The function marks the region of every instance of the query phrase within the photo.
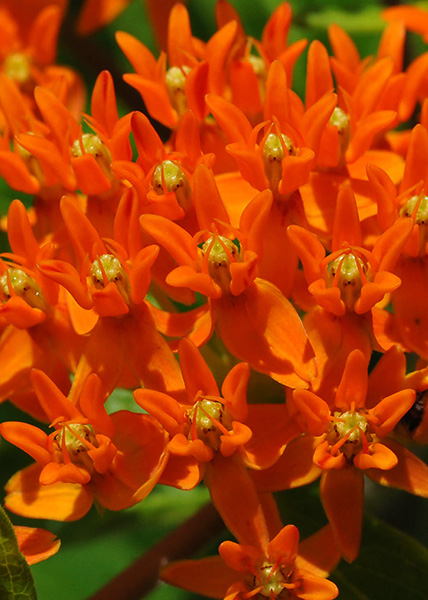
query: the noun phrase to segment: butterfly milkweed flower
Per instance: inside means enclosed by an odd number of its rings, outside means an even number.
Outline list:
[[[184,315],[168,313],[167,326],[162,332],[176,337],[179,323],[185,324],[187,329],[181,329],[181,335],[188,335],[198,347],[210,339],[215,328],[228,350],[238,358],[249,363],[254,369],[267,374],[280,383],[294,387],[308,387],[308,383],[316,375],[316,366],[310,344],[300,319],[293,306],[274,284],[257,276],[258,263],[262,252],[262,237],[272,202],[271,192],[267,189],[260,193],[248,204],[241,217],[239,230],[231,226],[220,197],[212,174],[203,163],[197,167],[194,177],[195,189],[193,200],[201,231],[192,236],[177,224],[157,215],[144,215],[139,218],[144,231],[169,252],[178,266],[168,274],[165,282],[172,286],[189,289],[206,297],[208,302]]]
[[[252,544],[259,535],[259,529],[265,529],[264,521],[260,524],[261,514],[258,495],[248,474],[248,469],[263,469],[273,464],[279,457],[289,441],[299,434],[299,430],[288,416],[284,404],[247,405],[246,395],[250,371],[249,364],[239,363],[232,368],[225,378],[220,392],[214,377],[199,351],[191,341],[185,338],[180,341],[178,352],[186,388],[187,397],[183,403],[161,392],[145,388],[134,391],[135,401],[159,422],[169,434],[167,449],[170,454],[167,466],[160,479],[161,483],[184,489],[190,489],[196,486],[202,478],[209,489],[213,502],[231,531],[245,529],[245,540]],[[246,499],[245,508],[234,500],[234,492],[238,495],[244,492]],[[276,422],[274,427],[265,427],[267,421]]]
[[[399,444],[388,437],[397,424],[413,405],[416,395],[414,389],[402,389],[387,396],[383,395],[380,401],[368,409],[366,402],[369,381],[367,373],[367,360],[361,350],[354,350],[348,356],[342,378],[334,397],[323,399],[309,390],[296,390],[289,396],[287,404],[290,413],[300,425],[304,435],[290,443],[279,461],[271,469],[253,474],[256,481],[261,488],[271,491],[293,487],[308,483],[321,475],[320,494],[324,509],[335,533],[337,542],[345,559],[351,562],[357,557],[360,547],[364,497],[364,475],[384,485],[400,488],[417,495],[428,497],[428,467],[414,455]]]
[[[299,530],[293,525],[286,525],[262,548],[226,540],[219,547],[219,555],[198,560],[181,561],[173,563],[162,570],[160,576],[162,580],[177,586],[209,597],[227,600],[267,599],[272,600],[286,598],[290,600],[332,600],[337,597],[339,592],[337,586],[325,578],[334,567],[338,559],[330,531],[326,527],[305,540],[299,545]]]
[[[165,450],[167,435],[152,417],[122,410],[108,416],[104,406],[105,398],[99,377],[92,373],[85,381],[77,405],[70,401],[41,370],[33,370],[31,375],[33,386],[39,401],[51,421],[52,433],[47,434],[34,425],[18,422],[5,422],[0,425],[0,435],[29,454],[37,462],[15,474],[6,485],[5,507],[17,514],[34,518],[46,518],[64,521],[72,521],[83,517],[90,509],[94,501],[111,510],[120,510],[138,503],[151,491],[158,480],[166,463],[167,455]]]

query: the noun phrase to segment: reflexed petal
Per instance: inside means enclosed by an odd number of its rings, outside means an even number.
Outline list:
[[[39,482],[39,476],[42,468],[38,465],[32,465],[15,474],[6,485],[5,507],[9,510],[24,517],[48,519],[63,521],[74,521],[81,518],[88,512],[92,505],[93,497],[90,487],[72,483],[57,483],[43,487]]]
[[[19,549],[24,556],[29,565],[35,564],[48,558],[58,552],[61,544],[60,540],[52,533],[44,529],[22,526],[14,526],[14,530],[17,537]]]
[[[253,546],[262,552],[266,552],[268,543],[268,532],[262,509],[254,483],[250,477],[247,468],[232,457],[226,458],[217,453],[212,461],[208,464],[204,480],[209,490],[213,502],[224,522],[227,527],[240,542]],[[241,502],[244,497],[246,502]]]
[[[311,536],[300,542],[298,555],[296,559],[296,567],[299,569],[304,569],[320,577],[327,577],[333,570],[340,559],[340,553],[336,545],[332,527],[328,524]]]
[[[175,586],[195,593],[220,599],[224,598],[229,587],[235,582],[240,579],[239,573],[229,567],[222,558],[221,556],[205,557],[199,560],[190,560],[173,562],[160,571],[160,576],[161,580]]]
[[[428,466],[411,452],[393,440],[383,440],[381,443],[391,449],[398,459],[398,465],[389,470],[371,469],[366,470],[365,474],[373,480],[383,485],[405,490],[416,495],[428,498]]]
[[[299,317],[291,304],[275,286],[262,279],[256,279],[253,285],[249,286],[245,292],[232,300],[226,297],[220,301],[217,324],[219,335],[229,350],[240,359],[247,362],[258,371],[266,373],[279,382],[295,388],[306,387],[316,374],[316,367],[313,357],[313,351]]]
[[[364,497],[364,475],[358,470],[350,467],[337,470],[333,469],[324,473],[321,479],[320,491],[323,507],[335,534],[336,540],[344,558],[349,562],[355,560],[359,552],[361,537]]]
[[[253,472],[252,477],[255,482],[258,489],[262,491],[269,491],[271,492],[298,487],[309,484],[320,476],[321,470],[313,461],[314,450],[318,442],[311,436],[307,435],[303,435],[289,443],[282,455],[274,465],[268,469]]]

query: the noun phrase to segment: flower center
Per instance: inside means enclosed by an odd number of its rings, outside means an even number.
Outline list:
[[[177,112],[179,117],[183,115],[187,109],[187,102],[185,88],[186,77],[191,70],[187,65],[183,65],[182,67],[174,66],[167,71],[165,79],[167,91],[172,105]]]
[[[45,311],[47,307],[41,290],[35,279],[22,270],[17,268],[9,268],[0,278],[0,291],[2,296],[3,302],[7,302],[13,294],[20,297],[30,306]]]
[[[92,459],[87,454],[91,447],[99,447],[99,444],[91,426],[87,424],[70,423],[63,425],[54,438],[57,447],[61,452],[65,463],[71,462],[77,466],[84,467],[91,475],[94,470]]]
[[[263,158],[265,174],[269,181],[271,190],[274,194],[278,191],[278,186],[282,177],[282,160],[289,155],[295,156],[296,151],[290,138],[284,134],[269,133],[267,136],[263,146],[262,156]]]
[[[338,287],[341,294],[341,298],[348,310],[353,310],[355,303],[359,297],[365,278],[367,271],[367,267],[363,260],[349,252],[341,255],[329,263],[327,268],[328,272],[328,282],[331,287]]]
[[[400,216],[405,217],[411,217],[414,221],[415,224],[419,226],[419,255],[425,255],[426,251],[425,249],[428,242],[428,197],[422,193],[419,195],[412,196],[405,204],[400,211]]]
[[[112,160],[112,158],[109,150],[102,140],[100,139],[98,135],[90,133],[84,133],[81,138],[74,141],[72,145],[71,152],[73,157],[80,157],[86,154],[90,154],[94,157],[106,176],[111,177],[111,171],[110,167]]]
[[[336,107],[331,115],[329,123],[333,126],[337,128],[339,137],[338,157],[339,161],[338,162],[339,166],[344,166],[346,163],[345,157],[345,153],[347,149],[351,139],[351,133],[350,120],[348,114],[344,112],[340,107]]]
[[[155,191],[159,196],[168,192],[175,192],[178,204],[186,211],[190,206],[190,199],[191,189],[185,174],[179,166],[170,160],[166,160],[157,165],[153,175],[152,184]]]
[[[228,420],[223,404],[221,402],[204,398],[196,402],[192,409],[188,413],[189,421],[191,425],[189,433],[189,439],[193,440],[198,439],[202,441],[213,450],[218,450],[220,446],[220,436],[224,434],[224,429]]]
[[[24,54],[20,53],[13,53],[8,55],[5,59],[3,63],[3,70],[6,75],[20,84],[24,83],[28,81],[30,77],[30,61],[29,57]]]
[[[269,562],[264,562],[254,573],[253,578],[247,582],[253,591],[248,594],[255,600],[264,600],[267,598],[270,600],[278,599],[279,600],[285,600],[290,597],[289,592],[295,588],[296,584],[291,581],[292,570],[278,564],[273,564]]]
[[[333,420],[326,438],[331,445],[330,453],[335,456],[339,452],[345,455],[348,460],[352,461],[353,457],[363,450],[366,451],[370,442],[372,441],[372,437],[369,431],[369,426],[366,417],[365,412],[351,411],[347,411],[343,413],[335,412],[333,416]]]
[[[233,262],[241,262],[242,260],[239,247],[232,240],[220,235],[213,235],[202,245],[202,252],[208,263],[208,271],[211,278],[219,285],[223,292],[229,292],[231,279],[230,270],[230,264]]]
[[[120,261],[113,254],[104,254],[93,262],[90,271],[91,280],[94,286],[98,289],[104,289],[110,282],[114,282],[123,298],[126,303],[130,305],[130,285],[129,278]]]

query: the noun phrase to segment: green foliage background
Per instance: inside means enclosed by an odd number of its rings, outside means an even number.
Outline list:
[[[113,577],[191,515],[209,499],[205,488],[201,486],[192,492],[186,493],[160,486],[140,505],[117,514],[108,511],[100,516],[94,508],[83,520],[75,523],[35,522],[35,526],[44,527],[56,533],[62,540],[62,548],[56,556],[32,568],[39,600],[86,600]],[[428,501],[399,492],[370,484],[367,488],[366,514],[370,515],[365,524],[361,555],[353,565],[340,564],[333,577],[339,586],[341,600],[427,600],[428,581]],[[59,62],[72,65],[86,78],[89,94],[99,70],[106,68],[119,75],[130,70],[128,62],[116,45],[114,37],[115,30],[123,30],[135,35],[155,52],[155,45],[141,0],[134,0],[115,22],[91,38],[90,42],[76,38],[72,32],[72,23],[81,2],[71,1],[70,17],[65,24],[60,41]],[[365,0],[357,4],[352,0],[292,0],[294,18],[289,40],[294,41],[303,37],[309,40],[319,39],[328,46],[327,26],[335,21],[350,33],[364,57],[375,52],[384,24],[378,14],[382,4],[374,0]],[[308,488],[279,494],[278,498],[284,523],[294,522],[300,529],[304,538],[326,522],[319,500],[316,483]],[[259,38],[263,27],[272,11],[279,4],[278,0],[231,0],[241,15],[247,33]],[[188,3],[194,35],[206,40],[215,30],[214,17],[214,0],[192,0]],[[30,462],[25,455],[3,440],[0,445],[0,490],[12,474]],[[161,584],[145,598],[150,600],[195,599],[194,595]],[[117,78],[121,111],[142,110],[142,104],[138,95],[129,89],[125,92]],[[10,202],[15,196],[27,202],[31,200],[10,190],[0,182],[0,211],[4,215]],[[295,72],[294,89],[303,96],[305,85],[305,55],[299,59]],[[136,411],[131,394],[118,391],[110,402],[110,408],[129,407]],[[29,419],[14,407],[4,403],[0,408],[0,421]],[[413,56],[426,49],[416,36],[410,36],[409,51]],[[30,524],[27,520],[11,515],[14,524]],[[218,539],[207,552],[215,553]]]

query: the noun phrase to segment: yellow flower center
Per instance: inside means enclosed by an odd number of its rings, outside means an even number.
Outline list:
[[[20,53],[12,53],[6,57],[3,63],[3,70],[6,75],[20,84],[24,83],[28,81],[30,77],[30,58],[24,54]]]
[[[350,120],[348,114],[344,112],[340,107],[336,107],[333,112],[330,118],[329,124],[337,128],[339,136],[338,161],[339,166],[344,166],[346,162],[345,157],[345,153],[349,145],[351,138],[351,133]]]
[[[158,195],[161,195],[167,192],[175,192],[178,204],[186,211],[190,206],[190,199],[191,189],[185,174],[179,166],[170,160],[165,160],[157,166],[154,172],[152,182],[153,188]]]
[[[130,304],[130,285],[129,278],[120,261],[113,254],[104,254],[93,262],[90,271],[91,280],[94,286],[98,289],[103,289],[111,282],[115,283],[126,304]]]
[[[9,268],[0,278],[0,291],[2,296],[3,302],[7,302],[13,294],[22,298],[30,306],[44,311],[47,307],[41,290],[35,279],[22,270],[17,268]]]
[[[270,187],[274,193],[277,192],[278,185],[282,177],[282,161],[286,155],[295,155],[296,151],[290,138],[284,134],[278,135],[274,133],[270,133],[267,137],[263,146],[263,158],[265,174],[270,183]]]
[[[187,109],[187,102],[185,88],[186,76],[191,71],[190,67],[185,65],[181,67],[174,66],[169,69],[166,74],[166,87],[172,106],[177,111],[179,118],[183,115]]]
[[[266,63],[262,57],[251,54],[248,56],[248,60],[252,66],[254,73],[263,83],[267,76],[267,72]]]
[[[208,264],[208,271],[211,278],[219,285],[223,292],[229,292],[231,279],[230,270],[230,264],[233,262],[241,262],[242,258],[238,246],[232,240],[220,235],[213,235],[202,245],[202,254],[207,258]]]
[[[106,145],[101,140],[98,135],[90,133],[83,134],[81,139],[75,140],[72,145],[71,152],[73,157],[80,157],[86,154],[90,154],[94,157],[106,176],[111,177],[111,171],[110,167],[112,160],[110,152]]]
[[[94,470],[92,459],[87,454],[91,447],[99,447],[99,444],[91,426],[87,424],[70,423],[63,425],[54,438],[57,448],[62,454],[65,463],[70,461],[76,465],[85,468],[91,475]]]
[[[426,245],[428,241],[428,197],[422,193],[419,195],[412,196],[405,204],[400,211],[400,216],[405,217],[411,217],[414,221],[415,224],[419,226],[419,254],[423,256],[426,254]]]
[[[335,455],[339,452],[345,455],[348,460],[352,461],[353,457],[363,450],[367,450],[369,444],[372,440],[372,436],[369,430],[369,425],[366,418],[366,410],[361,411],[347,411],[343,413],[337,412],[334,413],[334,419],[331,425],[326,439],[331,445],[331,454]]]
[[[190,424],[189,439],[193,440],[198,438],[214,451],[218,450],[220,446],[220,436],[224,434],[223,430],[226,426],[228,419],[223,405],[221,402],[204,398],[196,402],[192,409],[189,410],[188,416]]]
[[[287,594],[287,591],[284,587],[284,576],[281,570],[277,566],[267,563],[265,563],[259,568],[258,573],[259,585],[263,586],[258,594],[264,598],[286,598]]]
[[[367,268],[363,260],[349,252],[341,255],[330,263],[327,268],[328,274],[328,282],[331,287],[338,287],[341,294],[341,298],[348,310],[353,310],[355,303],[359,297],[367,271]]]

